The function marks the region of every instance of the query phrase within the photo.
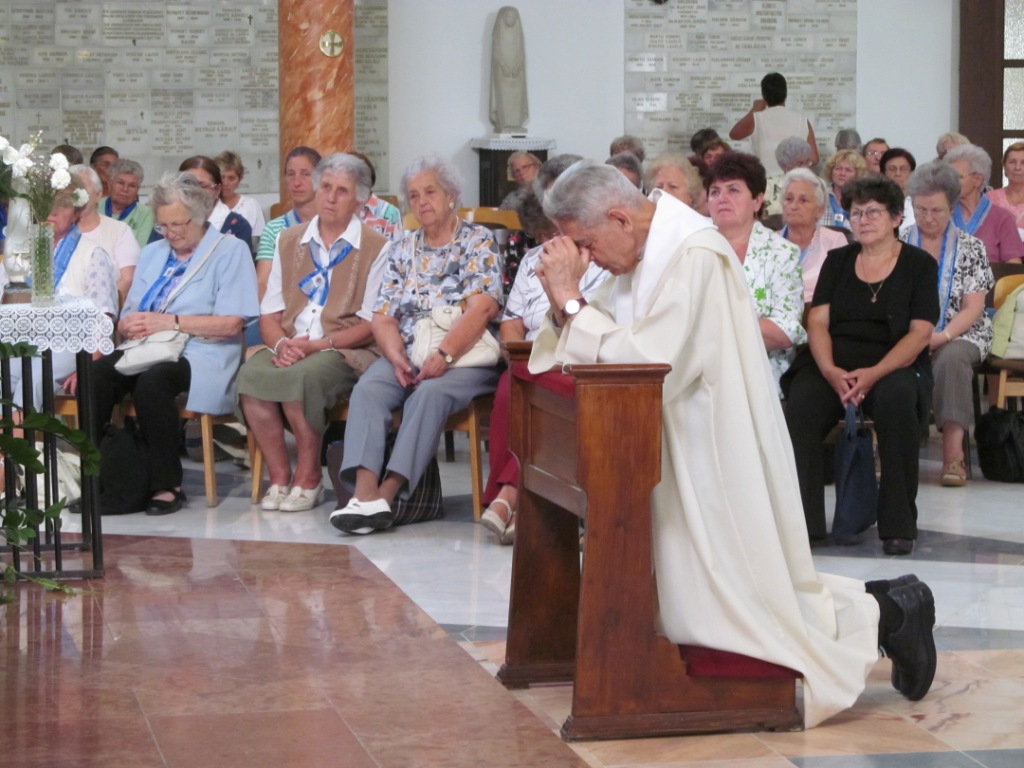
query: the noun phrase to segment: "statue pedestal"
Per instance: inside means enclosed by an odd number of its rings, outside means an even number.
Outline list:
[[[507,163],[512,153],[518,151],[525,151],[533,153],[543,162],[547,159],[549,151],[555,149],[555,141],[551,139],[522,137],[511,135],[494,134],[486,137],[472,140],[469,145],[479,153],[479,191],[481,207],[498,207],[505,196],[517,188],[516,182],[508,176]]]

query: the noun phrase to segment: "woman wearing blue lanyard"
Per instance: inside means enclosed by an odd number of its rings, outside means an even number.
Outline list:
[[[849,181],[862,178],[867,174],[867,168],[865,160],[856,150],[846,149],[838,151],[827,160],[824,171],[824,177],[829,186],[828,206],[825,219],[821,223],[827,226],[834,226],[849,230],[851,226],[848,216],[848,211],[842,207],[842,188]]]
[[[934,379],[933,404],[935,420],[943,434],[943,464],[941,482],[943,486],[960,487],[966,483],[963,448],[963,432],[969,427],[973,413],[971,391],[972,366],[987,356],[993,337],[991,321],[985,312],[985,296],[995,283],[984,245],[980,240],[959,229],[951,219],[960,196],[960,180],[956,171],[943,161],[934,161],[920,167],[911,175],[907,186],[913,201],[916,223],[901,231],[901,239],[928,252],[938,263],[938,293],[940,316],[929,343]]]
[[[182,468],[179,456],[179,412],[175,399],[179,394],[188,392],[186,407],[194,412],[218,414],[233,412],[235,402],[235,377],[242,359],[242,329],[259,315],[255,273],[247,243],[223,234],[207,223],[214,200],[192,174],[167,174],[153,189],[150,201],[162,239],[144,248],[118,324],[118,332],[122,340],[142,338],[159,331],[178,330],[191,335],[179,361],[159,363],[136,375],[124,375],[114,366],[123,353],[117,352],[93,362],[94,398],[99,418],[108,420],[115,405],[132,392],[140,431],[147,448],[145,458],[152,495],[145,512],[159,516],[179,510],[186,499],[181,490]]]

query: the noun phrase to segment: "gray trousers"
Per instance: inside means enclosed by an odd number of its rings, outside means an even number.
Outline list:
[[[946,422],[952,422],[966,429],[970,428],[973,417],[973,407],[971,379],[973,375],[972,366],[980,361],[981,353],[977,346],[968,340],[958,338],[940,348],[931,358],[934,379],[933,398],[933,408],[936,424],[940,429]]]
[[[452,367],[440,377],[423,381],[415,388],[404,389],[397,381],[392,364],[386,358],[380,358],[361,376],[351,395],[349,403],[349,419],[346,426],[341,474],[346,481],[354,483],[356,470],[361,467],[378,473],[384,462],[386,436],[391,428],[393,410],[402,407],[402,419],[385,472],[393,472],[407,479],[408,484],[400,490],[399,497],[406,498],[415,488],[437,450],[438,441],[449,416],[467,407],[474,397],[495,391],[499,375],[496,368]]]

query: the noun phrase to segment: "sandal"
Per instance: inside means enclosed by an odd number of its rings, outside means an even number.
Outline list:
[[[495,498],[481,516],[480,523],[485,527],[496,535],[500,540],[504,536],[509,525],[513,523],[514,517],[514,512],[509,503],[503,499],[499,498]],[[495,505],[500,505],[505,508],[504,512],[499,511]]]
[[[513,545],[515,540],[517,512],[513,511],[504,532],[499,536],[499,540],[502,545]]]
[[[945,487],[963,487],[966,483],[966,470],[963,461],[959,459],[956,459],[944,464],[942,470],[941,485]]]

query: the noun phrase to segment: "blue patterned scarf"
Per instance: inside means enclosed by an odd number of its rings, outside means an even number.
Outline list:
[[[71,257],[77,246],[81,238],[82,234],[77,225],[74,225],[56,246],[54,254],[54,271],[53,275],[54,283],[54,290],[59,285],[63,277],[70,262]]]
[[[309,240],[311,259],[315,268],[298,283],[298,288],[312,301],[323,307],[326,303],[329,287],[328,274],[331,269],[342,261],[352,250],[351,244],[340,239],[331,247],[331,253],[344,242],[344,247],[324,265],[320,265],[322,248],[315,240]]]
[[[943,234],[940,254],[938,262],[938,296],[942,306],[936,329],[937,333],[943,331],[946,325],[947,311],[950,303],[954,276],[957,264],[959,237],[959,231],[951,220]],[[921,248],[921,234],[919,228],[915,223],[907,232],[906,241]]]
[[[982,225],[992,206],[991,202],[986,196],[982,196],[977,207],[969,220],[965,222],[963,215],[963,208],[961,204],[957,204],[953,213],[953,223],[961,230],[971,235],[975,235],[978,228]]]

